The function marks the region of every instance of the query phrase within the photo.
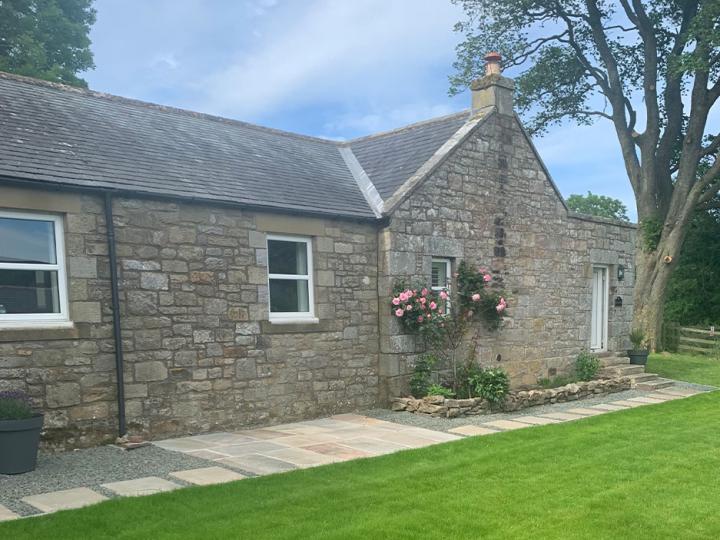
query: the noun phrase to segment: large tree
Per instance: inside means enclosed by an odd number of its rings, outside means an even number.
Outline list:
[[[77,74],[94,67],[93,56],[90,47],[89,31],[95,20],[95,11],[92,6],[93,0],[0,0],[0,71],[4,71],[79,86],[88,86]]]
[[[498,49],[505,58],[504,66],[519,68],[517,104],[532,132],[541,132],[549,126],[568,119],[585,125],[601,119],[612,123],[619,142],[627,175],[634,191],[640,225],[635,273],[635,324],[644,328],[654,347],[660,335],[665,292],[672,273],[678,262],[688,227],[697,208],[711,203],[718,191],[720,135],[708,128],[708,117],[720,95],[720,0],[453,0],[463,6],[467,18],[455,28],[466,36],[458,47],[457,72],[451,79],[451,92],[461,91],[482,72],[483,54]]]
[[[572,194],[566,199],[566,203],[569,209],[575,211],[596,216],[620,220],[624,221],[628,221],[627,212],[627,208],[623,202],[617,199],[606,196],[594,194],[588,190],[587,195]]]

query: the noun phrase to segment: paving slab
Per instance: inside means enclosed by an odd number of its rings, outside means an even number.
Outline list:
[[[208,485],[224,483],[244,479],[246,476],[222,467],[214,466],[209,467],[178,471],[169,473],[170,476],[189,483],[197,485]]]
[[[647,405],[647,403],[643,403],[635,401],[625,400],[618,400],[620,401],[615,401],[611,402],[611,404],[616,405],[621,405],[623,406],[632,408]]]
[[[242,456],[226,458],[218,461],[218,463],[239,468],[244,471],[259,475],[265,475],[289,471],[298,468],[293,464],[280,459],[258,454],[248,454]]]
[[[234,457],[250,454],[264,454],[270,451],[281,449],[286,447],[274,442],[266,441],[256,441],[256,442],[218,447],[213,449],[229,456]]]
[[[500,432],[495,429],[491,429],[475,425],[465,425],[464,426],[460,426],[448,430],[449,432],[461,435],[468,436],[482,436],[492,434]]]
[[[276,431],[270,428],[262,428],[258,429],[250,430],[239,432],[239,434],[246,435],[255,439],[264,440],[271,440],[283,437],[288,437],[294,435],[292,433]]]
[[[310,451],[334,457],[342,461],[360,458],[371,457],[370,453],[355,449],[336,443],[321,443],[304,447],[304,449]]]
[[[30,496],[22,498],[21,501],[41,511],[47,513],[62,510],[79,508],[101,502],[108,498],[86,487],[75,488],[45,493]]]
[[[191,439],[190,437],[183,437],[181,438],[169,439],[153,442],[154,445],[167,450],[183,452],[206,449],[211,445],[206,442]]]
[[[336,434],[326,433],[319,433],[321,434],[307,435],[290,435],[290,436],[277,439],[272,439],[272,444],[293,447],[302,447],[310,445],[331,442],[335,442],[342,438],[342,437]]]
[[[591,408],[579,407],[578,408],[568,409],[566,412],[573,414],[576,414],[586,416],[592,416],[604,414],[610,411],[605,410],[595,409]]]
[[[404,431],[391,432],[386,432],[379,436],[383,440],[399,444],[413,448],[418,448],[433,445],[443,441],[438,441],[437,438],[428,436],[424,433],[418,435],[417,433],[413,432]]]
[[[703,392],[696,390],[688,388],[672,387],[660,389],[656,392],[660,393],[679,396],[684,397],[689,397]]]
[[[257,442],[257,439],[247,435],[235,433],[221,432],[217,433],[213,433],[188,437],[185,440],[205,443],[207,447],[221,446],[253,442]]]
[[[663,394],[658,391],[659,392],[652,393],[647,396],[652,398],[664,401],[669,401],[683,398],[686,396],[682,396],[670,394]]]
[[[628,407],[620,405],[607,403],[602,403],[604,404],[599,404],[591,406],[590,408],[595,409],[611,412],[614,411],[624,410],[628,408]]]
[[[344,440],[338,443],[348,447],[375,455],[380,455],[408,449],[408,446],[369,437],[359,437],[354,439]]]
[[[640,396],[640,397],[631,398],[630,397],[628,401],[632,401],[640,403],[649,404],[658,404],[664,402],[664,400],[656,399],[644,396]]]
[[[400,432],[404,434],[412,435],[437,442],[446,442],[462,438],[460,436],[440,431],[436,431],[424,428],[414,427],[409,427],[411,428],[400,429]],[[387,433],[384,433],[380,436],[387,438]]]
[[[504,431],[512,430],[530,427],[529,424],[519,422],[511,420],[496,420],[481,424],[481,427],[492,429],[498,429]]]
[[[315,466],[333,463],[340,461],[340,459],[334,456],[315,452],[301,448],[283,448],[285,449],[271,451],[265,454],[269,457],[279,459],[295,465],[300,468]]]
[[[204,449],[188,452],[186,452],[187,455],[203,459],[211,460],[215,460],[222,459],[228,457],[232,457],[228,454],[222,453],[219,449],[215,450]]]
[[[2,505],[0,505],[0,522],[19,518],[20,516],[17,514],[13,512],[6,507]]]
[[[580,419],[586,416],[579,414],[572,414],[568,412],[551,412],[540,415],[544,417],[565,421],[571,421]]]
[[[152,476],[137,479],[101,484],[101,486],[121,496],[138,496],[170,491],[181,487],[180,485],[158,477]]]
[[[559,423],[562,421],[557,419],[528,415],[526,416],[521,416],[510,419],[513,421],[529,424],[536,425],[545,425]]]

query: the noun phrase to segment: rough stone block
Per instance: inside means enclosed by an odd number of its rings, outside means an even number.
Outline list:
[[[140,285],[142,289],[159,290],[168,290],[169,286],[168,287],[169,280],[167,274],[151,272],[142,272],[140,276]]]
[[[167,368],[164,363],[159,361],[148,361],[135,364],[135,380],[139,382],[159,381],[167,379],[168,374]]]

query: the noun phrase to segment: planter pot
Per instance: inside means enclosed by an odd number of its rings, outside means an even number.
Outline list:
[[[627,352],[630,359],[630,363],[634,365],[646,365],[649,353],[650,352],[646,350],[642,351],[631,351],[633,350]]]
[[[16,420],[0,420],[0,474],[18,474],[34,470],[36,465],[39,442],[44,416],[40,414],[28,419]]]

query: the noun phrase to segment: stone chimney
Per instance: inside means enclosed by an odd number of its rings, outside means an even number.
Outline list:
[[[472,115],[480,110],[487,107],[495,107],[499,114],[509,115],[513,115],[513,100],[514,84],[513,80],[502,76],[501,59],[501,55],[496,52],[490,52],[484,58],[486,62],[485,69],[485,75],[471,83],[472,99]]]

